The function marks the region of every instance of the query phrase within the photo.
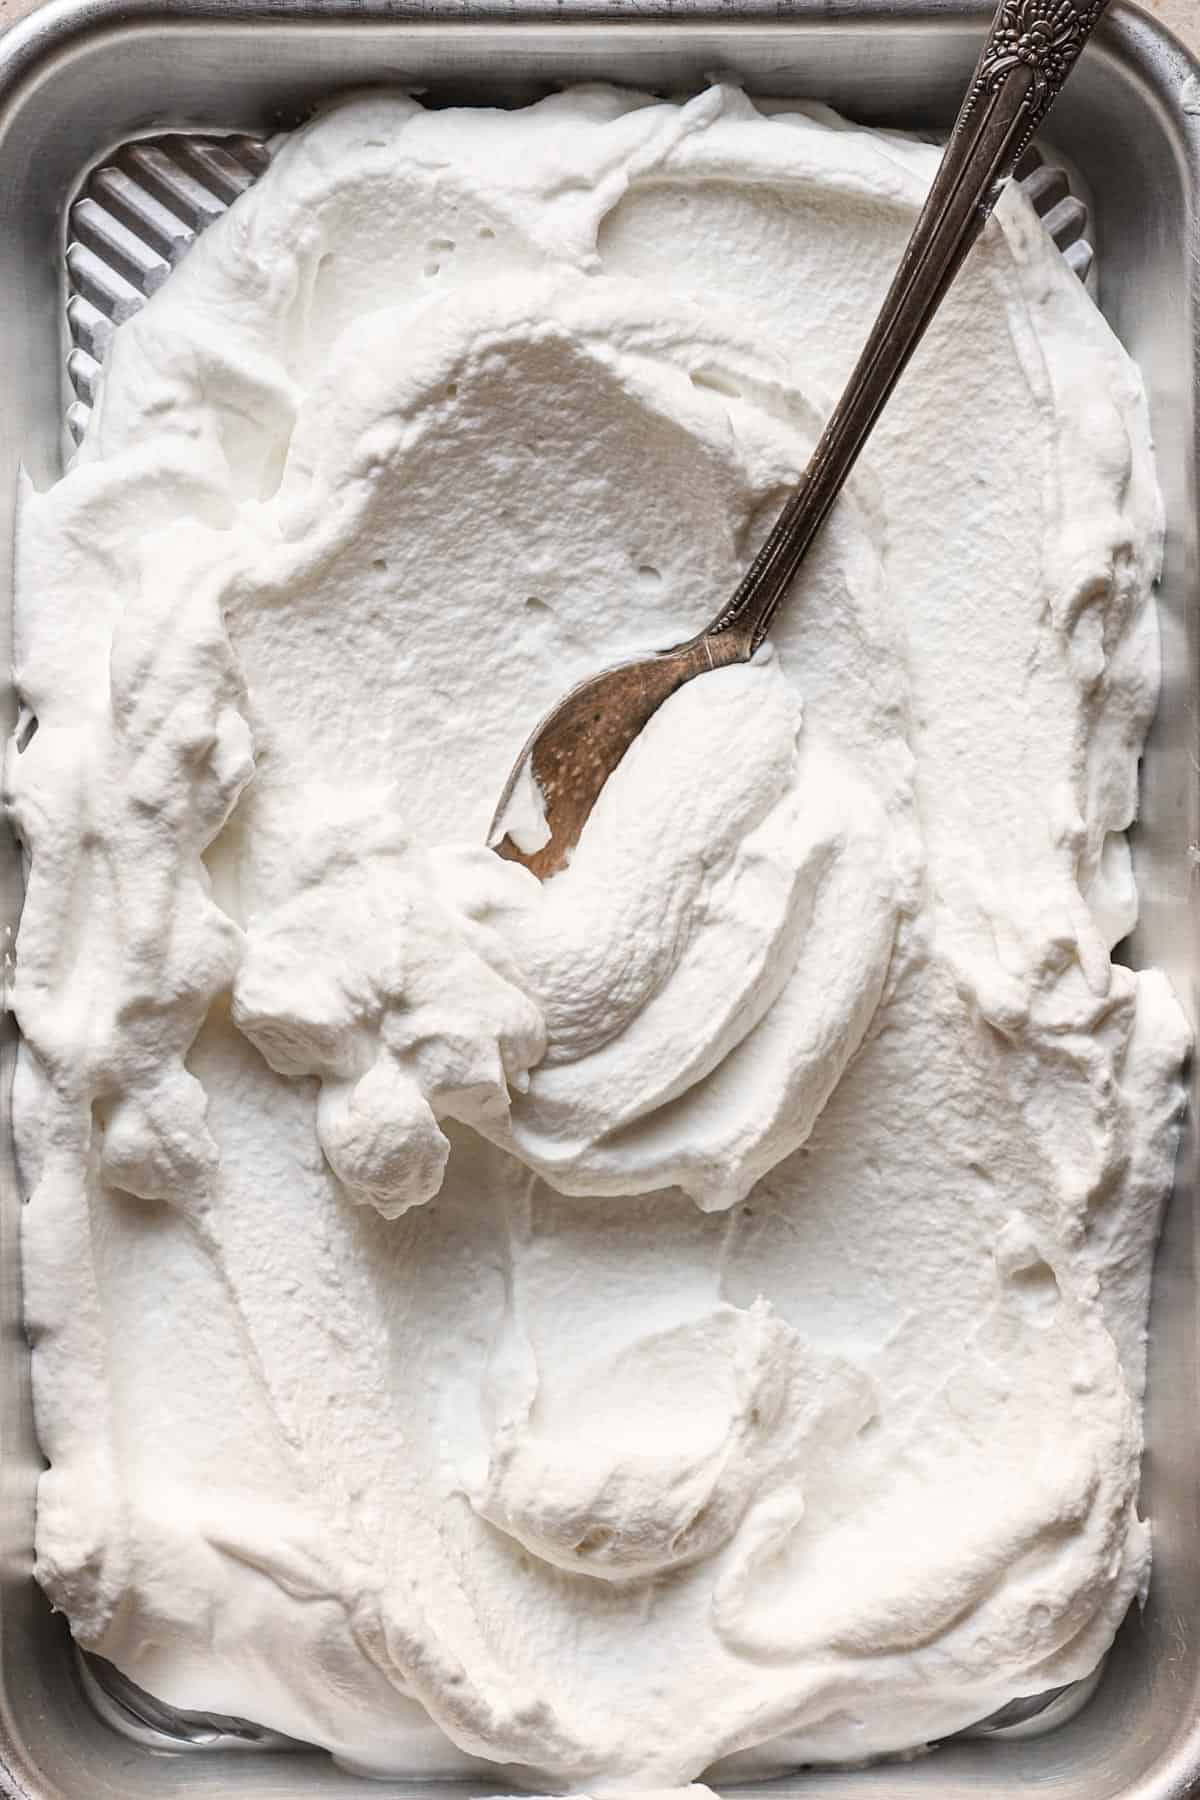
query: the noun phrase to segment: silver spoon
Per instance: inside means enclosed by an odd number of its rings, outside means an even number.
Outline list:
[[[1000,189],[1058,94],[1108,0],[1001,0],[932,187],[853,373],[793,493],[733,596],[702,633],[677,646],[606,670],[576,686],[545,716],[522,750],[500,798],[487,840],[501,856],[523,863],[543,880],[563,867],[605,782],[652,715],[672,693],[699,674],[751,657],[763,642],[800,564],[834,503],[890,394],[996,202]],[[534,834],[516,823],[530,799],[533,782],[545,823]]]

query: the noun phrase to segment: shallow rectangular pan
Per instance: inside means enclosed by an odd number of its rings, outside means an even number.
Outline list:
[[[41,486],[58,475],[61,455],[62,257],[65,206],[86,168],[127,138],[165,127],[269,134],[295,123],[323,96],[362,83],[393,81],[422,90],[427,100],[515,104],[574,79],[604,79],[678,91],[718,71],[742,78],[752,92],[822,98],[862,121],[928,129],[949,123],[973,63],[987,7],[914,0],[294,0],[55,0],[0,41],[0,623],[7,671],[13,492],[19,460]],[[1090,192],[1103,310],[1141,365],[1149,392],[1169,521],[1162,603],[1164,689],[1146,760],[1135,852],[1143,906],[1132,959],[1165,968],[1194,1023],[1200,1013],[1200,629],[1196,431],[1200,70],[1146,15],[1119,5],[1082,61],[1053,117],[1053,137]],[[1189,1130],[1158,1261],[1152,1321],[1145,1498],[1157,1545],[1149,1605],[1123,1628],[1093,1700],[1069,1722],[1041,1737],[957,1742],[920,1761],[859,1771],[802,1773],[767,1790],[788,1800],[1016,1800],[1177,1800],[1200,1793],[1200,1276],[1196,1239],[1197,1144]],[[14,1035],[6,1018],[0,1070],[0,1790],[23,1800],[171,1800],[171,1796],[258,1797],[417,1795],[417,1783],[361,1784],[316,1754],[226,1750],[168,1756],[111,1729],[86,1700],[63,1621],[53,1618],[30,1576],[34,1488],[38,1469],[20,1305],[17,1194],[8,1110]],[[19,865],[11,843],[0,843],[0,892],[7,953],[19,910]],[[478,1783],[436,1785],[445,1800],[480,1790]],[[12,692],[2,692],[4,730],[13,723]]]

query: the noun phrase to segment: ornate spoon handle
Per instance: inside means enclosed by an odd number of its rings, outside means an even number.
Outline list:
[[[1001,0],[934,182],[860,358],[794,492],[737,590],[705,635],[742,627],[754,649],[761,643],[799,565],[843,485],[897,381],[997,200],[1002,184],[1053,103],[1108,0]]]

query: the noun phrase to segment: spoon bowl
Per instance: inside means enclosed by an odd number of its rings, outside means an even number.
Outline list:
[[[654,713],[673,693],[697,675],[749,658],[753,651],[745,632],[708,632],[666,651],[610,667],[572,688],[542,720],[521,751],[498,803],[487,841],[504,859],[520,861],[543,881],[564,867],[606,780]]]

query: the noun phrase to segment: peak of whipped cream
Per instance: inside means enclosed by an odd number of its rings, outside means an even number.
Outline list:
[[[524,869],[470,844],[421,849],[402,836],[403,791],[392,794],[384,821],[340,808],[327,851],[315,850],[289,902],[249,921],[231,1017],[281,1075],[321,1079],[317,1132],[331,1167],[348,1191],[392,1217],[438,1193],[450,1147],[436,1119],[454,1117],[494,1140],[565,1193],[628,1194],[679,1186],[704,1207],[726,1208],[807,1134],[871,1018],[888,968],[901,900],[887,818],[871,794],[825,745],[804,742],[797,693],[773,661],[701,676],[666,702],[608,782],[569,867],[543,886]],[[803,1036],[783,1023],[803,1012]]]
[[[485,848],[491,811],[530,727],[575,680],[696,631],[731,590],[804,461],[851,365],[938,160],[929,146],[717,85],[683,105],[587,86],[516,111],[428,111],[402,94],[360,95],[318,114],[114,339],[87,438],[59,484],[21,497],[16,681],[40,728],[6,755],[6,796],[30,862],[13,997],[24,1040],[14,1096],[23,1177],[25,1285],[40,1439],[37,1575],[79,1639],[170,1704],[255,1718],[370,1774],[440,1774],[608,1796],[914,1750],[1027,1694],[1089,1674],[1148,1575],[1150,1534],[1136,1507],[1145,1326],[1154,1232],[1171,1173],[1188,1030],[1162,976],[1111,963],[1137,912],[1125,833],[1159,673],[1153,597],[1162,525],[1140,378],[1018,192],[1006,193],[777,619],[771,655],[697,679],[667,702],[608,783],[567,869],[544,885]]]

